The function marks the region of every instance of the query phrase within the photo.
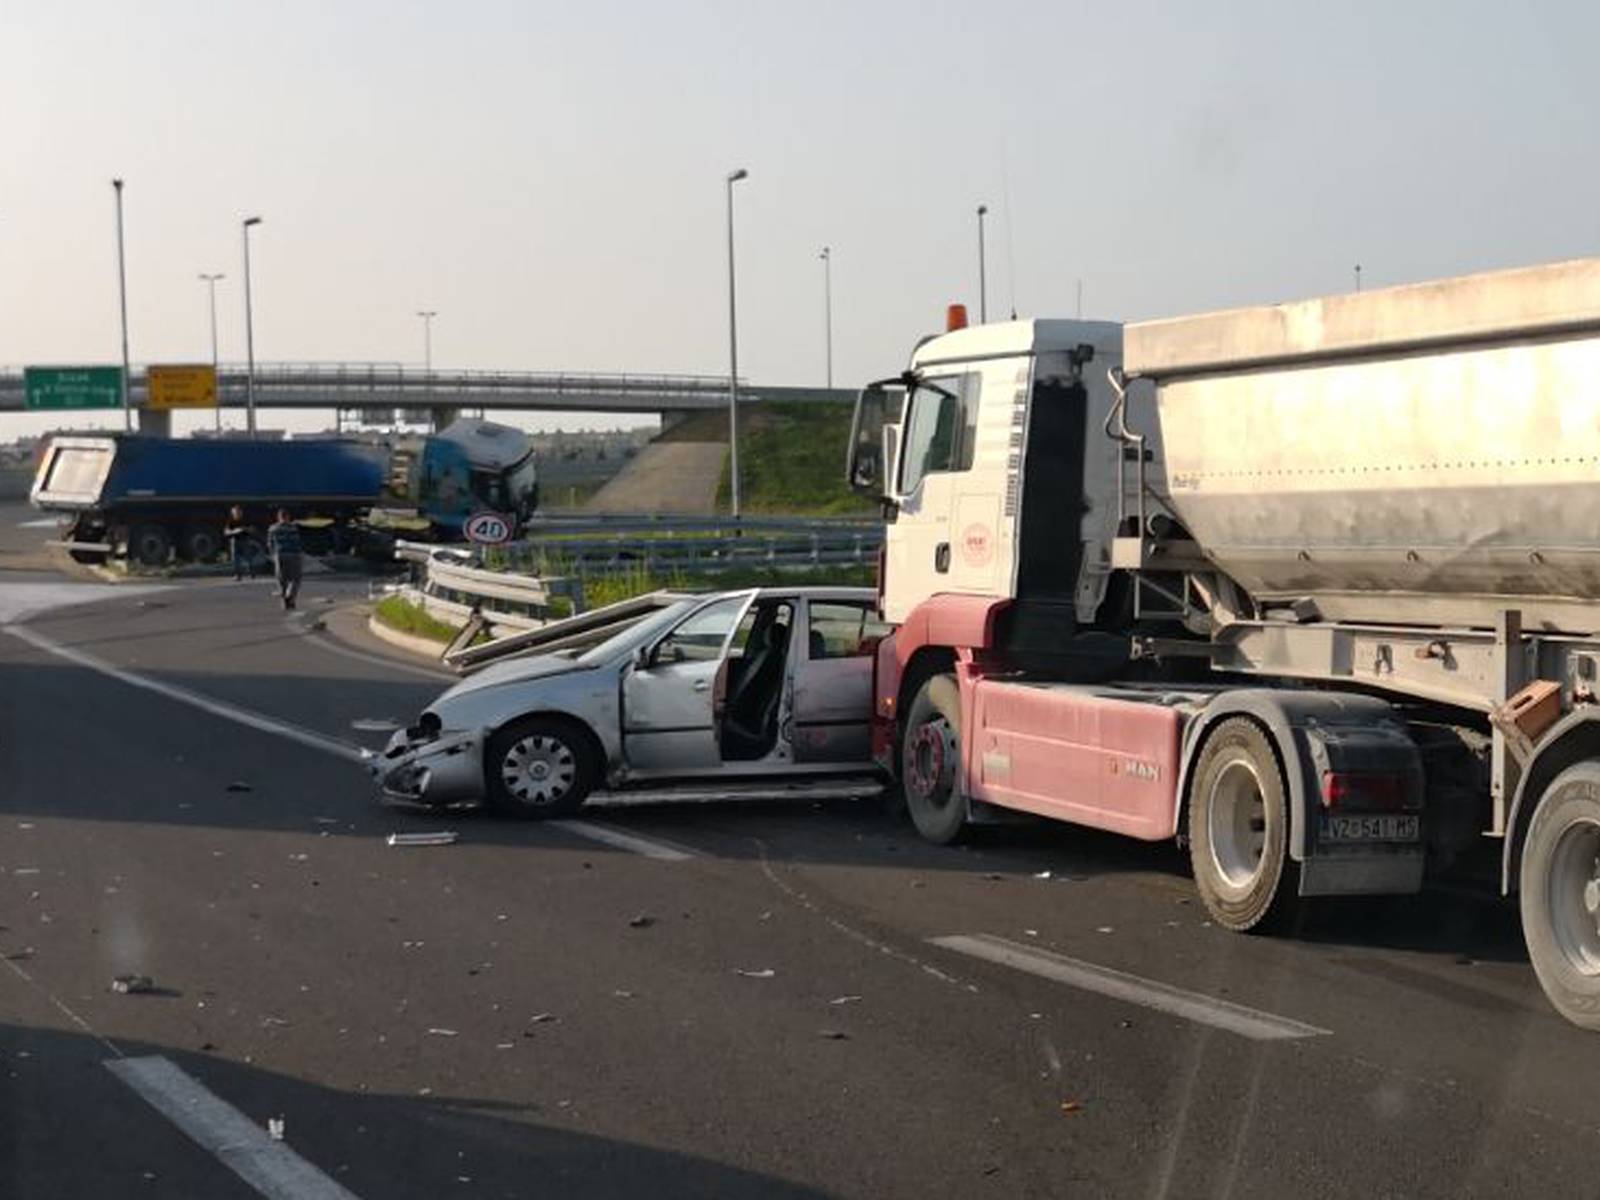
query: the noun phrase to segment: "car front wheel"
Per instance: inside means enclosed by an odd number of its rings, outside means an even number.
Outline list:
[[[530,818],[558,817],[571,814],[583,804],[599,776],[600,764],[584,731],[573,722],[547,717],[533,717],[512,724],[498,731],[489,741],[485,762],[487,803],[502,815]]]

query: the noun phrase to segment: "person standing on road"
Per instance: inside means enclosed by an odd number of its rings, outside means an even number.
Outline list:
[[[232,566],[236,582],[242,580],[246,565],[252,580],[256,574],[254,557],[251,553],[251,529],[245,521],[242,506],[235,505],[230,508],[228,523],[222,534],[228,541]]]
[[[287,509],[280,508],[277,513],[277,521],[268,529],[268,546],[274,560],[276,577],[285,610],[295,609],[302,576],[302,559],[300,531]]]

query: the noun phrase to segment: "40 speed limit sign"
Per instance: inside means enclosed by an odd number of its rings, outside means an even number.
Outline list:
[[[514,519],[493,511],[483,511],[475,514],[468,518],[463,527],[464,536],[471,542],[481,544],[500,544],[510,541],[514,534]]]

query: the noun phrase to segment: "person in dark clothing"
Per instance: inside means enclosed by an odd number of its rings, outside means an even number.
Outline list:
[[[276,577],[285,610],[295,609],[302,576],[302,559],[300,531],[287,509],[278,509],[276,522],[268,529],[268,547],[274,561]]]
[[[250,528],[245,521],[242,506],[235,505],[230,510],[228,523],[223,532],[229,546],[230,556],[236,582],[242,580],[244,571],[248,568],[251,578],[255,577],[256,573]]]

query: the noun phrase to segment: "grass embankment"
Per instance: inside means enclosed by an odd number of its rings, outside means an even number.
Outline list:
[[[876,505],[848,489],[843,476],[853,409],[844,404],[791,402],[758,404],[740,408],[741,511],[748,513],[824,516],[871,516]],[[731,496],[730,465],[725,461],[717,496],[718,510],[726,512]]]
[[[408,634],[446,643],[450,642],[459,632],[459,628],[428,613],[423,607],[409,602],[397,595],[390,595],[379,601],[374,610],[374,615],[378,621],[389,627]]]

